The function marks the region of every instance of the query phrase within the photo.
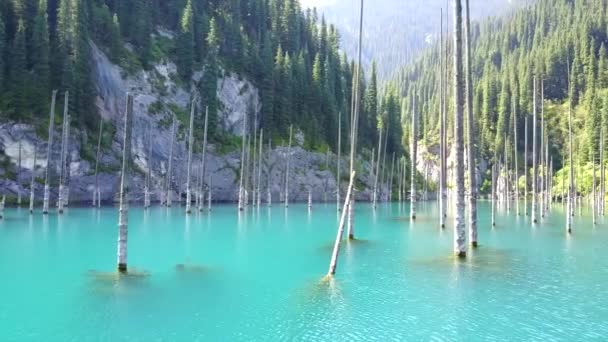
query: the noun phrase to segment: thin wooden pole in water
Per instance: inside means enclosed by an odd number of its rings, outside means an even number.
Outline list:
[[[118,271],[125,274],[127,271],[127,251],[128,229],[128,177],[127,173],[129,169],[127,165],[130,161],[131,137],[130,128],[131,130],[131,122],[133,107],[133,99],[132,95],[128,93],[127,96],[127,101],[124,119],[124,124],[123,147],[122,158],[121,179],[119,197],[119,229],[117,255]]]
[[[568,234],[570,234],[572,230],[573,202],[573,198],[572,197],[574,188],[573,171],[573,149],[572,126],[572,108],[571,101],[569,101],[568,120],[569,142],[569,175],[568,198],[568,205],[566,217],[566,229]],[[569,95],[573,94],[572,93],[570,70],[568,65],[568,79]]]
[[[439,218],[441,228],[445,228],[445,217],[444,213],[445,201],[444,197],[445,189],[445,132],[446,132],[444,116],[446,115],[445,110],[446,104],[444,96],[446,89],[444,89],[444,62],[447,64],[447,60],[444,61],[443,55],[443,8],[441,8],[440,15],[440,53],[439,51],[440,61],[439,71],[440,77],[440,150],[439,155],[440,161],[438,199],[439,201]]]
[[[592,152],[592,216],[594,226],[596,223],[596,209],[597,211],[596,205],[597,201],[596,192],[596,172],[595,157],[595,153],[593,152],[593,148],[591,148]]]
[[[540,103],[541,107],[541,122],[540,145],[539,156],[540,172],[540,176],[541,180],[540,185],[540,212],[541,218],[544,218],[545,197],[545,193],[546,189],[544,185],[547,172],[547,166],[545,162],[544,150],[545,138],[545,131],[544,108],[544,79],[541,78],[540,82],[541,86],[540,93],[541,91],[541,99]]]
[[[170,151],[168,163],[168,169],[165,182],[166,188],[166,206],[171,208],[172,204],[172,191],[171,187],[172,179],[172,169],[173,157],[176,129],[176,120],[174,115],[173,117],[171,134]]]
[[[536,209],[537,211],[537,181],[538,174],[537,163],[537,115],[537,83],[536,76],[534,76],[533,83],[533,121],[532,146],[533,150],[532,154],[533,164],[532,187],[532,210],[531,208],[532,223],[537,223]]]
[[[194,114],[196,106],[196,97],[192,98],[190,117],[189,123],[188,144],[188,155],[186,175],[186,214],[191,214],[191,175],[192,163],[193,141],[193,132]]]
[[[35,185],[35,174],[37,159],[37,154],[38,144],[36,141],[34,148],[34,161],[32,169],[32,175],[30,185],[30,193],[29,206],[29,210],[30,214],[32,214],[34,210]]]
[[[212,176],[210,173],[208,183],[208,190],[207,195],[208,193],[207,204],[207,209],[209,213],[211,212],[212,198]]]
[[[390,175],[388,183],[388,201],[391,202],[392,202],[392,193],[394,176],[395,156],[395,152],[392,153],[391,170]]]
[[[349,184],[346,195],[341,216],[338,227],[337,235],[334,246],[330,263],[329,268],[328,275],[331,276],[335,275],[336,271],[341,241],[343,236],[344,230],[345,220],[347,213],[347,209],[350,205],[350,198],[352,195],[354,181],[356,173],[353,171],[350,176]]]
[[[242,134],[242,148],[240,168],[240,179],[239,183],[238,204],[238,210],[243,212],[244,208],[244,190],[243,186],[244,182],[245,164],[245,156],[246,142],[248,133],[247,126],[247,115],[245,115],[243,123]]]
[[[100,194],[98,176],[99,160],[100,156],[101,142],[103,130],[103,120],[101,119],[100,118],[99,131],[97,149],[96,153],[95,172],[95,183],[93,193],[93,207],[97,206],[98,208],[100,205],[100,198],[99,200]]]
[[[266,184],[267,192],[267,203],[268,207],[271,207],[272,203],[272,199],[271,180],[270,159],[272,151],[271,138],[270,134],[269,133],[268,141],[268,145],[267,166],[267,180]]]
[[[600,211],[600,215],[604,217],[605,190],[605,175],[604,170],[605,172],[604,163],[604,125],[602,124],[600,128],[600,199],[599,203]]]
[[[289,177],[290,165],[291,149],[293,130],[293,126],[290,126],[289,142],[288,146],[286,164],[286,170],[285,187],[284,194],[285,208],[288,208],[289,204]]]
[[[354,76],[355,80],[353,89],[354,93],[352,97],[351,111],[350,156],[350,171],[351,179],[350,181],[354,183],[353,179],[354,175],[356,151],[359,117],[359,107],[360,97],[359,87],[362,52],[363,19],[364,4],[364,0],[360,0],[360,7],[359,30],[359,37],[357,51],[358,49],[358,61],[356,67]],[[350,203],[348,207],[348,238],[351,240],[355,238],[354,227],[354,215],[355,195],[350,196]]]
[[[254,137],[253,144],[252,171],[252,182],[251,186],[252,198],[252,206],[256,206],[255,205],[257,201],[256,195],[256,191],[257,185],[256,186],[257,164],[257,142],[258,136],[256,128],[254,124]]]
[[[22,140],[20,137],[18,144],[18,162],[16,179],[17,185],[17,206],[20,207],[21,205],[22,200],[21,195],[21,184],[20,179],[21,171],[22,151]]]
[[[336,180],[336,204],[337,212],[341,211],[340,210],[340,194],[341,172],[340,166],[341,160],[341,125],[342,121],[341,116],[341,112],[339,112],[338,121],[338,138],[337,153]]]
[[[200,190],[201,192],[200,207],[199,211],[202,211],[203,205],[203,201],[204,179],[206,171],[206,153],[207,145],[208,123],[208,106],[206,106],[205,111],[204,127],[203,140],[202,163],[200,174],[202,175],[200,177],[201,181]]]
[[[148,139],[147,146],[148,144],[147,163],[147,167],[145,183],[144,200],[144,209],[149,209],[151,200],[150,197],[151,190],[152,162],[152,130],[150,122],[148,125]]]
[[[416,100],[414,95],[413,102],[412,116],[411,139],[411,158],[410,189],[410,218],[415,221],[416,218],[416,196],[417,198],[415,180],[417,160],[417,121]]]
[[[64,107],[63,120],[61,149],[60,160],[61,165],[60,168],[60,181],[59,186],[57,206],[59,214],[62,214],[64,210],[64,196],[65,168],[66,159],[67,137],[67,128],[69,119],[68,118],[68,113],[69,93],[67,90],[64,95]]]
[[[495,218],[496,196],[496,171],[497,165],[496,156],[494,159],[491,172],[492,173],[491,178],[492,176],[491,189],[491,223],[494,228],[495,224]]]
[[[378,156],[376,166],[374,173],[374,184],[372,202],[373,200],[373,208],[375,209],[377,204],[378,188],[378,184],[380,169],[381,152],[382,148],[382,141],[383,129],[381,126],[379,131],[378,148]]]
[[[4,215],[4,211],[5,205],[6,196],[4,194],[0,202],[0,219],[3,219]]]
[[[454,134],[455,168],[456,200],[456,208],[454,220],[454,247],[456,255],[461,258],[466,256],[467,248],[465,226],[465,200],[464,169],[463,108],[464,104],[463,83],[462,36],[462,7],[461,0],[455,0],[454,3],[454,46],[455,50],[454,57],[454,117]]]
[[[263,127],[260,131],[259,148],[259,155],[258,160],[259,158],[257,187],[256,191],[257,195],[256,197],[257,201],[256,203],[258,208],[260,207],[261,203],[261,182],[263,162]]]
[[[514,149],[514,181],[515,195],[516,215],[518,216],[520,215],[519,194],[519,180],[518,173],[519,169],[518,169],[517,146],[518,141],[517,136],[517,116],[516,118],[517,113],[515,107],[515,101],[512,105],[513,121],[513,125],[514,141],[513,145]]]
[[[529,171],[528,164],[528,115],[524,114],[525,121],[524,136],[525,143],[524,154],[524,172],[525,176],[524,197],[524,206],[525,216],[529,215],[528,214],[528,175]]]
[[[53,90],[53,94],[51,98],[51,108],[49,124],[49,139],[47,144],[46,153],[46,163],[44,181],[44,195],[42,203],[42,214],[49,214],[49,208],[50,186],[49,180],[50,176],[51,154],[53,149],[53,127],[55,123],[55,100],[57,96],[57,90]]]
[[[472,246],[476,248],[478,244],[477,221],[477,183],[476,170],[477,170],[475,141],[476,131],[473,110],[473,89],[471,63],[471,43],[470,20],[470,15],[469,0],[465,0],[465,11],[466,15],[465,28],[465,36],[466,42],[465,46],[466,86],[466,107],[467,117],[468,171],[469,190],[468,207],[469,238]]]
[[[552,168],[550,164],[549,155],[549,134],[548,125],[546,121],[545,123],[545,163],[546,167],[545,192],[545,196],[544,207],[545,215],[548,215],[549,209],[550,204],[552,200],[550,196],[551,189],[550,187]]]

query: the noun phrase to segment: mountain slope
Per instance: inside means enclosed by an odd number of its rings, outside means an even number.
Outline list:
[[[443,7],[445,16],[446,0],[411,1],[397,0],[378,0],[365,2],[364,19],[364,47],[363,54],[365,65],[369,65],[372,60],[377,60],[379,76],[383,80],[388,78],[397,67],[409,61],[431,43],[438,39],[440,27],[440,12]],[[335,23],[342,34],[342,47],[350,56],[355,56],[357,43],[359,12],[359,1],[343,0],[302,0],[303,7],[317,6],[318,12],[324,14],[329,22]],[[503,14],[528,3],[533,0],[471,0],[473,20]],[[452,15],[450,6],[450,16]]]

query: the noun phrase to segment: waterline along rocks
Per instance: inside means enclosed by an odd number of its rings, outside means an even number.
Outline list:
[[[143,202],[146,173],[151,159],[151,202],[159,202],[168,165],[171,135],[171,119],[176,110],[188,113],[191,90],[173,82],[170,76],[177,69],[173,63],[157,64],[151,69],[126,77],[124,70],[111,62],[101,50],[92,43],[93,76],[97,89],[96,107],[104,123],[104,139],[109,138],[100,151],[98,180],[101,201],[106,203],[118,201],[122,127],[126,92],[134,95],[132,146],[132,173],[129,200]],[[0,165],[0,192],[16,199],[18,191],[29,193],[30,181],[34,172],[35,199],[42,199],[46,164],[47,138],[36,131],[33,125],[14,122],[2,122],[0,126],[0,153],[7,162]],[[291,153],[289,189],[290,201],[307,202],[309,187],[315,202],[331,198],[337,188],[334,168],[326,169],[326,153],[303,150],[304,137],[302,132],[294,128],[294,139]],[[245,116],[259,129],[261,102],[258,90],[249,82],[232,73],[219,78],[217,93],[220,104],[218,128],[239,137]],[[86,132],[71,130],[66,152],[70,203],[91,203],[95,182],[95,159],[98,135],[85,137]],[[213,175],[212,189],[214,201],[225,202],[237,201],[240,152],[238,148],[231,149],[209,143],[206,159],[206,177]],[[261,188],[266,192],[266,184],[269,179],[272,197],[278,199],[280,191],[284,191],[284,175],[288,142],[283,145],[274,143],[271,151],[265,150]],[[177,189],[182,189],[182,197],[185,197],[187,161],[187,122],[178,114],[172,176],[173,199],[178,199]],[[358,177],[357,199],[368,200],[373,182],[365,176],[370,166],[368,162],[362,162],[357,166],[367,170]],[[58,197],[59,163],[51,163],[51,203],[55,203]],[[61,139],[53,139],[51,161],[60,160]],[[21,140],[21,185],[10,174],[16,173],[19,151],[19,140]],[[193,160],[200,160],[202,155],[202,138],[194,141],[195,150]],[[82,147],[85,139],[92,143],[92,157],[86,157]],[[61,137],[61,125],[54,125],[54,137]],[[200,163],[192,163],[192,175],[198,174]],[[346,160],[342,161],[342,175],[348,174]],[[204,116],[201,105],[196,114],[197,120]],[[193,74],[193,81],[202,78],[202,72]],[[38,158],[34,169],[34,149],[36,145]],[[341,189],[345,191],[348,180],[342,179]],[[330,156],[335,166],[336,156],[332,152]],[[267,178],[266,170],[271,173]]]

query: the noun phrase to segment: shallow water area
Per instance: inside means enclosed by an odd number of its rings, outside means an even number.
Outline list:
[[[309,213],[306,204],[251,208],[239,213],[235,205],[216,205],[211,213],[194,213],[186,217],[183,207],[143,209],[137,206],[129,208],[129,276],[120,276],[115,272],[118,208],[70,208],[62,215],[30,215],[27,209],[7,209],[0,225],[0,341],[195,340],[263,341],[286,340],[322,340],[341,341],[364,340],[601,340],[608,335],[608,257],[608,219],[600,218],[594,228],[588,209],[574,219],[573,234],[566,235],[564,211],[558,204],[539,224],[531,225],[528,217],[499,209],[496,228],[490,226],[490,204],[482,201],[479,208],[480,248],[470,251],[465,261],[452,258],[452,217],[444,231],[439,228],[436,202],[418,203],[416,222],[408,220],[408,204],[380,204],[375,211],[367,203],[356,204],[356,237],[360,240],[343,244],[336,276],[325,280],[338,221],[335,204],[315,204]]]

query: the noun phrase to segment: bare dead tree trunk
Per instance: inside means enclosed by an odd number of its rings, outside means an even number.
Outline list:
[[[290,126],[289,143],[287,153],[286,169],[285,190],[285,207],[288,208],[289,204],[289,177],[290,165],[291,149],[293,130],[293,126]]]
[[[35,187],[35,175],[37,159],[37,154],[38,144],[36,141],[34,148],[34,161],[32,169],[32,175],[30,185],[30,193],[29,206],[29,210],[30,214],[32,214],[34,210]]]
[[[410,176],[410,218],[415,221],[416,217],[416,197],[417,197],[415,180],[417,160],[417,138],[418,134],[417,125],[418,124],[417,119],[416,100],[414,96],[413,103],[411,129],[411,163],[410,167],[411,171]]]
[[[537,190],[538,184],[537,153],[537,96],[537,81],[535,75],[534,79],[533,92],[533,127],[532,142],[533,150],[532,154],[533,164],[532,187],[532,207],[531,211],[532,219],[532,223],[537,223]]]
[[[98,137],[98,141],[96,154],[95,171],[95,184],[93,192],[93,204],[94,208],[95,206],[99,207],[100,205],[100,190],[98,178],[99,159],[100,157],[101,142],[103,130],[103,121],[104,120],[100,119],[99,133]]]
[[[123,144],[122,163],[119,202],[119,229],[118,240],[117,257],[118,271],[122,273],[127,273],[127,251],[128,229],[128,196],[129,190],[128,179],[128,175],[131,151],[131,122],[133,107],[133,99],[132,95],[127,93],[126,107],[124,119],[124,127]]]
[[[64,97],[64,108],[63,119],[62,138],[61,147],[60,164],[61,162],[60,171],[60,179],[57,205],[59,214],[62,214],[64,210],[65,197],[64,181],[65,183],[65,165],[66,161],[67,137],[67,126],[69,125],[68,110],[69,97],[69,93],[70,92],[66,91]]]
[[[175,140],[175,135],[176,123],[175,116],[173,116],[171,135],[170,151],[168,163],[168,168],[166,180],[166,206],[171,208],[172,204],[172,185],[171,187],[172,179],[172,170],[173,156]]]
[[[194,115],[196,104],[196,97],[193,97],[192,100],[191,108],[189,125],[188,142],[188,155],[186,175],[186,214],[191,214],[191,173],[192,165],[193,135],[193,131]]]
[[[455,48],[454,59],[454,91],[455,95],[454,104],[454,149],[456,158],[455,163],[456,203],[456,208],[454,222],[454,244],[455,252],[458,257],[465,257],[467,251],[465,225],[465,197],[464,174],[464,168],[463,109],[464,104],[463,83],[462,37],[462,7],[461,0],[454,0],[454,44]]]
[[[350,176],[349,184],[346,195],[341,216],[340,221],[338,226],[338,230],[336,239],[333,250],[329,268],[328,275],[331,276],[335,275],[336,271],[340,247],[344,231],[345,219],[347,214],[348,208],[350,205],[353,188],[355,176],[355,171]]]
[[[468,160],[469,195],[468,220],[469,218],[469,234],[470,242],[473,247],[477,247],[478,242],[477,223],[477,181],[476,172],[477,166],[476,159],[475,134],[476,136],[473,108],[473,90],[471,64],[471,44],[470,21],[470,15],[469,0],[465,0],[466,11],[465,36],[466,41],[465,48],[466,82],[466,96],[467,128]]]
[[[341,211],[340,210],[340,194],[341,172],[340,166],[341,160],[341,120],[342,122],[341,116],[341,112],[339,112],[338,127],[338,138],[337,155],[336,178],[336,204],[337,212]]]

